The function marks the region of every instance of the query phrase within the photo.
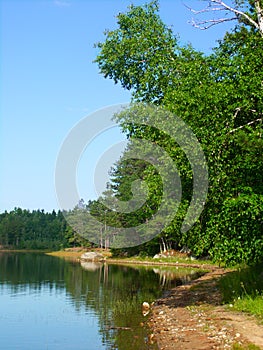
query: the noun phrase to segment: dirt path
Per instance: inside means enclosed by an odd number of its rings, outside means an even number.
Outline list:
[[[228,271],[222,269],[217,269],[208,273],[197,280],[193,281],[186,285],[179,286],[166,293],[161,299],[157,300],[152,310],[152,315],[149,322],[150,326],[153,331],[151,339],[156,340],[160,350],[185,349],[203,350],[218,349],[232,349],[234,344],[239,344],[243,346],[242,349],[249,349],[248,344],[254,344],[258,346],[252,349],[263,349],[263,325],[259,325],[255,319],[241,313],[231,312],[221,304],[221,296],[217,286],[217,282],[220,277]]]

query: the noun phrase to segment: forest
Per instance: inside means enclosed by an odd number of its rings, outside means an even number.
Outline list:
[[[263,261],[262,211],[263,206],[262,165],[263,62],[263,42],[262,1],[236,1],[233,14],[237,17],[236,25],[231,32],[227,32],[210,54],[197,51],[190,45],[182,45],[178,37],[161,19],[158,1],[153,1],[143,6],[130,6],[126,13],[120,13],[117,17],[117,29],[105,31],[105,41],[97,44],[98,54],[95,61],[104,77],[132,92],[132,102],[129,108],[115,116],[115,120],[120,124],[129,141],[126,154],[133,148],[135,139],[145,139],[162,148],[176,164],[181,180],[182,194],[176,215],[153,239],[147,241],[147,232],[143,227],[139,233],[146,243],[128,248],[113,248],[114,254],[153,255],[161,249],[180,249],[186,246],[196,257],[209,256],[215,261],[229,265],[240,263],[253,264]],[[111,180],[101,198],[90,202],[84,207],[100,222],[93,227],[94,235],[100,232],[101,238],[100,245],[106,247],[116,236],[114,232],[106,230],[107,225],[117,227],[134,227],[154,217],[161,203],[162,191],[165,185],[161,176],[152,165],[140,159],[128,159],[124,155],[111,170]],[[30,212],[21,209],[0,215],[0,245],[24,248],[61,248],[74,245],[82,245],[84,241],[67,223],[62,212],[45,213],[41,211]],[[174,130],[177,119],[166,118],[167,114],[177,116],[190,127],[202,148],[208,170],[208,192],[204,207],[195,224],[185,231],[181,230],[193,193],[194,173],[188,158],[178,143],[161,130]],[[133,215],[105,209],[103,204],[115,197],[125,202],[132,197],[131,184],[138,178],[147,183],[148,190],[147,203]],[[156,108],[162,112],[158,114],[160,128],[148,126],[155,117]],[[77,207],[66,215],[78,217],[83,207]],[[140,123],[133,123],[133,115],[140,116]],[[151,225],[162,225],[161,219]],[[167,211],[172,204],[167,200]]]
[[[13,211],[0,213],[0,248],[5,249],[20,249],[57,250],[77,246],[89,246],[90,244],[77,235],[67,223],[64,215],[62,211],[57,212],[54,210],[50,213],[48,213],[43,210],[34,210],[32,211],[15,207]]]

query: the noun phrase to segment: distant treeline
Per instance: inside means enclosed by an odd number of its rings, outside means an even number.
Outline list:
[[[19,208],[15,208],[14,210],[0,214],[0,248],[21,249],[60,249],[73,246],[82,245],[86,243],[80,239],[68,225],[61,211],[56,212],[54,209],[51,214],[42,210],[36,210],[30,211]]]

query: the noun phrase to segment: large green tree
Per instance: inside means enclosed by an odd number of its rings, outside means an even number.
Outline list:
[[[128,13],[120,13],[117,17],[118,29],[106,32],[106,39],[104,43],[98,43],[99,52],[96,61],[102,74],[107,78],[113,79],[115,83],[120,83],[125,89],[132,90],[136,99],[152,102],[161,100],[170,81],[170,78],[173,73],[171,70],[172,63],[177,57],[177,42],[173,35],[172,31],[163,23],[158,14],[158,3],[155,1],[143,7],[131,5]]]
[[[124,88],[133,90],[133,102],[145,102],[163,106],[186,122],[196,135],[205,153],[209,170],[209,191],[205,209],[194,227],[186,233],[180,233],[180,226],[190,201],[193,176],[189,162],[176,142],[157,129],[131,123],[132,109],[120,114],[117,119],[132,142],[132,137],[148,139],[164,148],[176,163],[182,180],[183,194],[181,205],[176,216],[169,226],[162,233],[167,240],[176,241],[177,245],[187,245],[196,255],[211,254],[215,259],[229,263],[260,261],[263,257],[263,243],[261,230],[262,220],[262,159],[263,61],[262,40],[260,27],[243,19],[231,33],[227,33],[212,54],[206,55],[195,50],[190,46],[180,46],[172,32],[162,21],[158,13],[158,2],[154,1],[142,7],[131,6],[128,12],[117,16],[118,29],[107,32],[105,42],[97,44],[100,50],[96,60],[103,75],[121,83]],[[118,163],[115,169],[112,181],[120,196],[124,196],[131,181],[126,179],[129,172],[128,166]],[[249,16],[253,18],[258,15],[257,1],[249,1],[250,9]],[[148,182],[159,188],[157,177],[149,176]],[[160,128],[168,122],[164,117],[160,122]],[[152,191],[152,200],[156,197]],[[173,123],[167,127],[174,127]]]

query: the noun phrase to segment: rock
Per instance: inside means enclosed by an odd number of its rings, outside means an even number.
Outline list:
[[[153,257],[153,259],[159,259],[160,258],[159,254],[155,254]]]
[[[167,258],[168,256],[164,254],[160,253],[155,255],[154,255],[153,259]]]
[[[150,304],[147,302],[143,302],[142,307],[143,310],[149,310],[150,308]]]
[[[96,261],[96,262],[100,261],[104,261],[105,259],[105,258],[102,254],[95,252],[87,252],[83,254],[82,254],[80,258],[81,260],[88,261],[92,261],[92,262]]]
[[[147,316],[149,314],[150,310],[150,304],[147,302],[143,302],[142,307],[142,312],[143,316]]]

